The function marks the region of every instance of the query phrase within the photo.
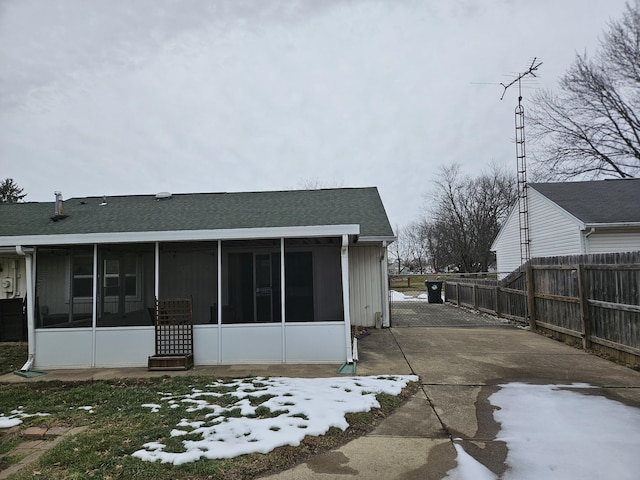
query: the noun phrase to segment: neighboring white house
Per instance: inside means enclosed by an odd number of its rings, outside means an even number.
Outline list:
[[[23,298],[27,314],[30,367],[53,368],[144,366],[155,347],[153,312],[156,299],[191,298],[194,323],[194,364],[351,362],[351,325],[374,326],[378,315],[388,326],[387,245],[395,239],[376,187],[270,192],[136,195],[130,196],[75,198],[48,203],[36,202],[0,205],[0,276],[12,284],[0,291],[7,298]]]
[[[528,185],[528,215],[531,258],[580,254],[640,251],[640,179],[618,179],[612,180],[555,183],[533,183]],[[518,203],[512,209],[505,223],[493,243],[491,248],[496,254],[498,272],[503,276],[520,267],[520,232]]]

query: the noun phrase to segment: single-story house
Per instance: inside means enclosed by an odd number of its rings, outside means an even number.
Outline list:
[[[600,253],[640,251],[640,179],[612,179],[610,180],[555,183],[532,183],[527,186],[529,239],[530,257],[543,257]],[[519,206],[516,202],[491,247],[496,254],[498,271],[503,275],[520,268],[520,235]]]
[[[0,205],[0,277],[7,276],[9,286],[0,290],[2,298],[24,298],[30,357],[25,368],[71,368],[125,366],[147,366],[148,357],[154,354],[154,310],[157,299],[191,298],[193,325],[193,356],[195,365],[267,363],[328,363],[352,361],[351,325],[388,326],[387,246],[395,237],[376,187],[239,193],[168,194],[75,198],[63,201],[58,191],[53,202],[34,202]]]

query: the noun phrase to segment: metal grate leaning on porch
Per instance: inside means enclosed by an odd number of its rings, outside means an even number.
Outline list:
[[[179,299],[156,300],[154,315],[155,331],[155,355],[148,357],[148,370],[185,370],[193,367],[193,327],[192,304],[191,299]]]

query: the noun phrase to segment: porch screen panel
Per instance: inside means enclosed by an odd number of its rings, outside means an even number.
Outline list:
[[[341,239],[327,237],[325,238],[297,239],[286,239],[285,244],[285,283],[286,293],[285,298],[286,304],[285,311],[287,322],[311,322],[344,321],[342,286],[341,261]]]
[[[92,326],[93,282],[93,245],[69,247],[40,247],[37,252],[36,259],[36,328],[75,328]]]
[[[278,240],[265,239],[263,240],[233,241],[223,242],[222,263],[222,324],[277,323],[281,321],[280,266],[280,245]]]
[[[193,319],[194,324],[217,324],[217,244],[212,242],[186,242],[161,244],[160,249],[160,274],[159,299],[176,298],[188,298],[192,299]]]
[[[153,326],[152,322],[154,303],[154,248],[152,244],[133,245],[102,245],[98,247],[98,316],[97,327],[126,326]]]

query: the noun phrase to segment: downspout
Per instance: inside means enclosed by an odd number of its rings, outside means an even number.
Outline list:
[[[381,312],[383,316],[382,321],[382,327],[390,327],[389,310],[388,278],[387,241],[385,240],[382,244],[382,253],[380,258],[381,290]]]
[[[21,369],[21,371],[28,371],[33,367],[35,360],[35,344],[34,299],[33,276],[33,264],[32,257],[33,249],[24,249],[21,245],[16,245],[16,253],[21,256],[25,256],[26,268],[26,288],[27,310],[28,349],[28,359]]]
[[[346,363],[350,364],[353,363],[353,352],[351,346],[351,322],[350,318],[349,271],[348,248],[349,239],[347,234],[342,236],[341,261],[342,284],[343,294],[343,304],[345,328],[346,352]]]
[[[591,227],[589,231],[584,234],[583,252],[584,254],[588,254],[589,253],[588,242],[588,237],[592,235],[595,231],[595,227]]]

